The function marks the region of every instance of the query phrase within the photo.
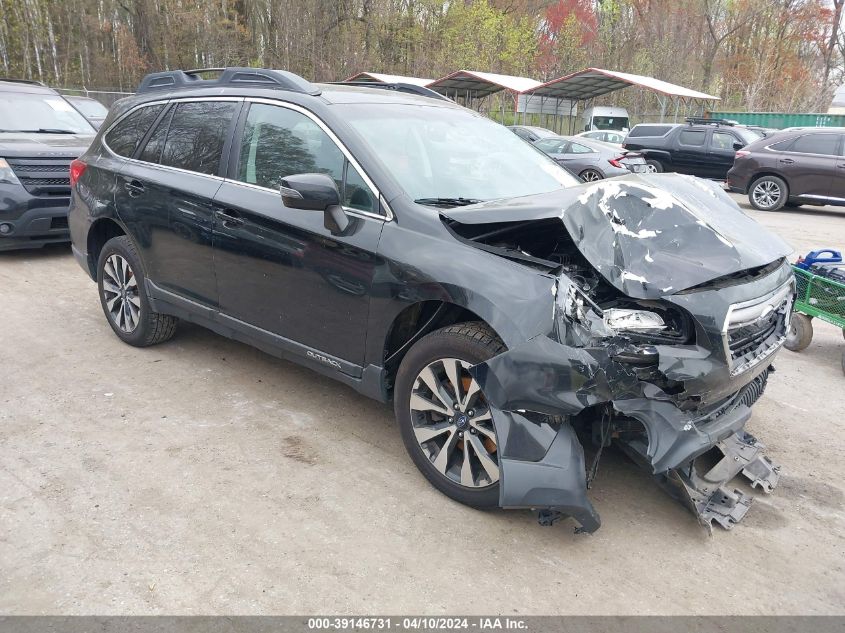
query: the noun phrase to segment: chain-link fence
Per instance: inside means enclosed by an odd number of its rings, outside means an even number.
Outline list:
[[[96,100],[105,106],[110,107],[118,100],[131,95],[135,93],[130,92],[107,90],[90,90],[83,88],[78,89],[70,88],[55,88],[59,93],[68,96],[79,96],[88,97]]]

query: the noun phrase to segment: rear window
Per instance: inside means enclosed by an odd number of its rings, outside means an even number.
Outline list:
[[[637,125],[628,133],[628,137],[659,136],[664,136],[671,130],[673,126],[663,125],[655,125],[646,124],[642,125]]]
[[[703,146],[706,136],[706,132],[702,130],[683,130],[679,136],[679,143],[684,145],[695,146]]]
[[[153,105],[139,108],[125,117],[107,133],[104,140],[110,149],[119,156],[132,157],[138,145],[145,135],[147,131],[164,107],[164,105]]]
[[[237,104],[233,102],[210,101],[179,103],[173,114],[159,162],[164,165],[215,176],[219,170],[223,147],[229,126],[233,119]]]

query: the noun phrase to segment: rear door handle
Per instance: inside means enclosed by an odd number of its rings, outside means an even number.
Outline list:
[[[779,162],[785,164],[793,164],[795,161],[793,159],[789,159],[788,158],[784,159],[780,159]]]
[[[222,225],[227,228],[236,228],[242,226],[244,223],[244,219],[235,212],[230,210],[219,210],[216,214],[221,221]]]
[[[132,180],[125,182],[124,187],[130,197],[137,197],[143,194],[145,189],[143,184],[137,180]]]

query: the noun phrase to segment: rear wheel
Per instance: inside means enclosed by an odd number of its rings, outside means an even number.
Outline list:
[[[657,160],[651,159],[646,159],[646,168],[647,172],[652,173],[661,173],[665,171],[663,166],[661,162]]]
[[[748,195],[750,204],[756,209],[766,211],[773,211],[781,209],[787,202],[788,198],[788,189],[784,180],[776,176],[763,176],[752,183]]]
[[[469,368],[505,350],[505,346],[485,323],[474,322],[449,326],[425,336],[412,347],[404,358],[397,374],[394,403],[395,413],[406,449],[414,463],[431,484],[449,497],[467,505],[480,508],[497,507],[499,502],[499,478],[498,445],[490,408],[478,384],[468,372]]]
[[[97,279],[101,305],[111,328],[120,339],[133,346],[144,347],[165,341],[173,336],[177,322],[177,318],[152,311],[147,296],[144,282],[145,278],[141,261],[134,244],[128,236],[121,236],[110,239],[104,246],[100,254],[97,267]]]
[[[808,347],[812,340],[813,336],[813,328],[811,319],[809,316],[799,313],[793,313],[791,317],[790,326],[785,343],[785,347],[792,351],[798,352]]]
[[[602,179],[605,177],[600,172],[594,169],[587,169],[580,173],[579,178],[584,182],[594,182]]]

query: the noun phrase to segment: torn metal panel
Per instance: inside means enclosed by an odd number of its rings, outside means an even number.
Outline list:
[[[465,224],[517,222],[554,218],[561,219],[579,250],[595,269],[617,289],[633,298],[654,299],[703,284],[737,272],[766,266],[790,254],[793,250],[777,236],[767,231],[742,212],[736,204],[716,183],[678,174],[631,174],[604,181],[530,197],[485,203],[445,212],[450,219]]]

